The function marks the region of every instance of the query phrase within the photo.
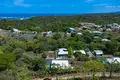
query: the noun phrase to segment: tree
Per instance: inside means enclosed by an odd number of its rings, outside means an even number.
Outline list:
[[[90,43],[93,41],[94,37],[95,36],[91,33],[87,31],[84,31],[83,34],[82,38],[83,36],[85,43],[89,44]]]
[[[104,64],[98,61],[90,60],[92,61],[87,61],[84,66],[85,70],[90,71],[94,72],[93,73],[93,77],[95,77],[96,72],[104,72],[105,70]]]
[[[22,48],[20,49],[26,50],[27,48],[27,46],[25,42],[23,41],[13,41],[8,43],[13,49],[18,48]]]
[[[106,64],[105,66],[106,70],[110,73],[109,77],[112,77],[113,72],[120,72],[120,64],[117,64],[113,62],[109,64]]]
[[[5,54],[0,54],[0,71],[3,71],[11,67],[11,65],[15,60],[15,55],[13,54],[7,53],[3,53]]]
[[[61,38],[61,35],[57,32],[58,33],[54,34],[52,38],[56,40],[57,40]]]
[[[89,45],[89,47],[92,51],[95,50],[104,50],[106,48],[105,45],[106,44],[98,43],[91,42]]]
[[[69,58],[73,58],[73,51],[72,47],[69,47],[68,50],[68,56]]]
[[[77,53],[74,53],[75,58],[79,61],[82,60],[84,60],[84,56],[79,52],[75,52]]]
[[[46,69],[46,63],[44,59],[40,58],[41,59],[36,60],[38,59],[34,60],[35,61],[31,64],[33,65],[32,68],[33,71],[44,70]]]
[[[120,56],[120,52],[115,52],[114,56],[115,55],[116,56]]]
[[[115,41],[111,41],[113,42],[107,42],[105,45],[106,47],[105,52],[108,54],[112,54],[113,56],[116,51],[117,53],[118,48],[118,43]]]
[[[30,41],[31,40],[27,41],[27,51],[32,51],[34,49],[35,45],[35,44],[32,40]]]
[[[16,60],[20,58],[21,56],[22,58],[22,53],[24,53],[26,51],[20,48],[15,48],[17,49],[14,49],[12,53],[14,53],[16,56]]]
[[[84,42],[78,41],[70,41],[68,42],[69,46],[72,46],[74,48],[72,49],[81,50],[79,49],[84,50],[86,48],[86,44]]]

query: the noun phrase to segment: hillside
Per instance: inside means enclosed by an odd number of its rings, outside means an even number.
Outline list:
[[[23,21],[17,20],[1,20],[0,23],[0,28],[6,29],[17,28],[23,30],[31,30],[46,31],[50,30],[55,31],[63,31],[67,29],[67,28],[72,26],[77,27],[78,27],[81,25],[78,23],[83,22],[90,22],[98,24],[103,24],[118,23],[120,24],[120,14],[115,14],[109,13],[107,14],[86,14],[82,15],[70,16],[52,16],[34,17],[30,19],[26,20],[21,20]]]

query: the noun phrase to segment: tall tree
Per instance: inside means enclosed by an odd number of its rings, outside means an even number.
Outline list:
[[[90,71],[94,72],[93,73],[93,77],[95,77],[96,72],[104,72],[105,70],[104,64],[98,61],[92,60],[91,61],[87,61],[84,66],[85,70]]]
[[[68,56],[69,58],[73,58],[73,52],[74,52],[71,46],[70,48],[69,46],[68,51]]]

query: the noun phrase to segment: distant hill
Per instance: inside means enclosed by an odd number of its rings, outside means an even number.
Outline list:
[[[120,14],[120,11],[116,11],[118,12],[111,12],[111,14]]]
[[[0,28],[7,29],[16,28],[24,30],[34,30],[49,31],[49,30],[56,31],[65,31],[67,28],[72,27],[78,27],[82,26],[78,23],[83,22],[88,22],[102,25],[104,24],[119,23],[120,25],[120,14],[117,14],[120,12],[115,12],[113,13],[107,13],[91,14],[85,14],[69,16],[41,16],[35,17],[25,20],[1,20],[0,23]]]

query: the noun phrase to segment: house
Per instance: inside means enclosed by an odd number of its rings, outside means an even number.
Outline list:
[[[104,54],[102,50],[94,50],[94,53],[92,53],[96,56],[100,57]]]
[[[21,31],[15,28],[12,29],[13,33],[20,33]]]
[[[50,59],[52,60],[47,60],[47,62],[46,62],[49,68],[53,67],[58,68],[63,68],[63,69],[71,67],[70,62],[69,64],[69,60],[62,60],[54,59]]]
[[[112,27],[112,24],[107,24],[109,25],[102,25],[101,28],[107,28],[107,29]]]
[[[75,50],[74,53],[79,52],[84,55],[86,55],[86,52],[83,50]]]
[[[52,35],[52,31],[47,31],[49,32],[42,32],[42,36],[43,35],[47,37],[51,37]]]
[[[58,59],[68,58],[68,50],[65,48],[60,48],[58,51]]]
[[[36,31],[34,31],[31,33],[37,35],[39,33]]]
[[[113,31],[109,28],[107,29],[105,30],[107,31]]]
[[[82,35],[82,33],[80,32],[78,32],[77,35]]]
[[[102,39],[103,42],[109,42],[111,40],[106,39]]]
[[[97,29],[97,28],[101,27],[98,25],[94,25],[93,28]]]
[[[52,31],[48,31],[46,36],[48,37],[52,36]]]
[[[94,34],[102,34],[104,32],[98,31],[93,31]]]
[[[89,28],[87,26],[83,26],[82,29],[83,30],[87,30]]]
[[[119,28],[119,24],[115,23],[112,24],[113,28]]]
[[[69,28],[69,33],[71,33],[75,32],[75,29],[73,28]]]
[[[107,58],[106,61],[111,64],[112,63],[116,63],[114,64],[120,63],[120,57],[114,57],[112,58]]]

